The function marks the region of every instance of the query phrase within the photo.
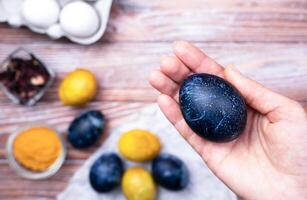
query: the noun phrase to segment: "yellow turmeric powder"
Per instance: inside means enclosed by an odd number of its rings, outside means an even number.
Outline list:
[[[59,156],[61,152],[61,140],[54,131],[48,128],[44,127],[35,127],[24,131],[19,134],[15,139],[13,145],[13,153],[15,158],[20,164],[29,169],[35,171],[43,171],[47,169],[56,161]]]

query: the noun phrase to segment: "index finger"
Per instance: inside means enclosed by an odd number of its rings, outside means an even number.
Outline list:
[[[198,73],[208,73],[216,75],[221,75],[224,69],[223,67],[207,55],[197,47],[188,42],[184,41],[177,41],[179,42],[175,42],[173,46],[173,50],[175,54],[186,66],[190,68],[191,71]]]

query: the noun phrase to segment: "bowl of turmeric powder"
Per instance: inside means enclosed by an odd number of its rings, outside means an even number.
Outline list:
[[[25,127],[14,133],[10,136],[7,142],[7,146],[8,160],[11,167],[13,169],[21,176],[25,178],[32,179],[44,179],[53,176],[60,169],[64,162],[66,157],[66,149],[64,141],[58,133],[54,130],[46,126],[40,125],[35,125],[30,127]]]

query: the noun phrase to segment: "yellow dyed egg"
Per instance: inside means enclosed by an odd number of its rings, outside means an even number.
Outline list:
[[[133,161],[139,162],[148,161],[153,159],[159,154],[161,146],[160,142],[158,137],[149,131],[137,129],[133,129],[123,134],[120,139],[118,144],[120,153],[127,159]]]
[[[60,99],[65,105],[76,106],[83,106],[86,104],[95,97],[97,90],[97,82],[95,77],[94,74],[87,70],[83,69],[77,69],[66,76],[62,82],[60,86],[58,94]]]
[[[156,187],[153,179],[150,173],[146,170],[140,167],[132,167],[125,172],[122,179],[122,189],[124,194],[128,200],[154,200],[156,197]]]

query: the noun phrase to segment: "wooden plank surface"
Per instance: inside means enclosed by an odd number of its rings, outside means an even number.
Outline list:
[[[132,114],[136,113],[145,106],[155,103],[157,92],[150,87],[146,80],[150,71],[158,66],[160,57],[171,54],[171,42],[176,39],[185,39],[193,41],[210,55],[224,65],[234,64],[245,74],[257,80],[272,89],[301,102],[307,108],[307,2],[303,0],[273,0],[269,1],[237,0],[232,1],[218,0],[157,0],[153,1],[135,0],[116,0],[112,9],[112,13],[107,32],[103,39],[93,46],[82,46],[70,43],[65,39],[54,41],[45,36],[32,33],[26,29],[13,29],[4,24],[0,24],[0,60],[4,59],[9,53],[19,46],[23,46],[31,50],[47,64],[57,72],[58,78],[56,83],[37,106],[29,108],[14,105],[0,92],[0,200],[19,199],[54,199],[57,194],[64,189],[69,179],[83,162],[91,155],[104,139],[94,147],[85,151],[79,151],[69,147],[67,162],[57,175],[46,181],[30,181],[22,179],[13,173],[9,168],[6,161],[5,144],[8,135],[19,127],[29,123],[42,121],[57,128],[61,133],[65,134],[68,124],[82,109],[64,107],[57,99],[57,87],[61,79],[69,72],[77,67],[85,67],[96,73],[101,87],[98,96],[86,109],[99,109],[104,112],[108,120],[108,129],[124,122]]]
[[[306,0],[234,0],[230,1],[222,0],[173,0],[169,1],[161,0],[150,1],[138,0],[115,0],[113,7],[110,21],[104,41],[134,41],[138,42],[143,41],[172,41],[176,39],[183,39],[195,41],[223,42],[307,42],[307,4]],[[7,29],[1,32],[7,37],[0,37],[0,42],[13,43],[17,43],[21,41],[36,42],[32,39],[33,35],[28,30],[18,31]],[[37,41],[44,40],[49,40],[47,36],[35,36]],[[6,27],[4,24],[0,27]]]

